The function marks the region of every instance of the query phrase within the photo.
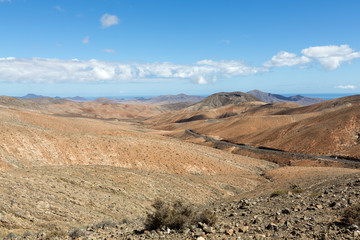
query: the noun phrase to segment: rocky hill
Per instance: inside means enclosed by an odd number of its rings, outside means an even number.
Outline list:
[[[282,102],[286,102],[295,103],[301,105],[310,105],[325,101],[325,99],[307,97],[299,95],[287,97],[277,94],[268,93],[257,90],[253,90],[248,92],[247,93],[252,95],[258,98],[262,101],[269,103]]]
[[[207,110],[217,108],[231,104],[236,105],[243,103],[255,101],[260,101],[258,98],[246,93],[240,92],[220,92],[222,93],[217,93],[213,94],[196,104],[188,108],[192,111]]]

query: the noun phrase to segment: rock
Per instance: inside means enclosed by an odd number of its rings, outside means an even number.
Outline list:
[[[227,235],[232,236],[234,234],[234,230],[232,229],[225,229],[226,236]]]
[[[214,233],[215,232],[213,228],[214,227],[204,226],[203,229],[204,232],[208,234],[210,233]]]
[[[195,239],[197,240],[205,240],[205,238],[201,236],[200,236]]]
[[[278,230],[278,226],[276,224],[272,223],[271,223],[265,227],[267,228],[265,229],[277,231]]]
[[[358,230],[359,228],[357,225],[353,224],[350,226],[349,225],[349,230],[354,231],[354,230]]]
[[[289,209],[287,208],[286,208],[282,210],[282,214],[290,214],[291,213]]]
[[[320,204],[319,204],[315,206],[319,209],[323,209],[323,206]]]
[[[248,231],[249,230],[249,226],[246,226],[242,225],[240,226],[239,227],[239,232],[243,232],[244,233]]]
[[[201,228],[196,228],[194,232],[195,236],[198,237],[202,236],[203,234],[203,232]]]

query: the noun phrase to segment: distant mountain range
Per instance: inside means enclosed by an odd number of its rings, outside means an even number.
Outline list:
[[[287,97],[277,94],[268,93],[257,90],[253,90],[246,93],[253,95],[262,101],[269,103],[282,102],[288,102],[295,103],[301,105],[310,105],[326,101],[326,99],[307,97],[299,95]]]
[[[204,97],[191,95],[187,95],[182,93],[181,94],[173,95],[162,95],[154,97],[149,98],[141,97],[134,98],[121,101],[119,102],[143,102],[149,104],[157,104],[162,103],[166,104],[177,103],[191,102],[193,103],[198,102],[204,99]]]
[[[32,94],[34,93],[30,93],[22,97],[17,97],[20,99],[30,99],[47,98],[51,98],[47,96]],[[79,96],[73,97],[68,97],[62,98],[57,96],[57,97],[54,98],[57,99],[64,99],[68,100],[81,102],[85,101],[89,101],[87,99]]]
[[[162,95],[154,97],[138,97],[129,99],[117,98],[112,99],[102,98],[95,99],[95,102],[102,103],[116,103],[139,104],[143,104],[147,105],[152,104],[162,104],[185,103],[196,103],[193,108],[199,110],[205,107],[210,109],[229,104],[238,104],[245,101],[263,101],[268,103],[285,102],[289,102],[304,105],[310,105],[325,101],[325,99],[308,97],[299,95],[287,97],[277,94],[268,93],[257,90],[253,90],[246,93],[240,92],[226,92],[216,93],[211,95],[205,99],[205,98],[201,96],[187,95],[182,93],[175,95]],[[55,99],[62,99],[80,102],[90,101],[88,99],[77,96],[75,97],[67,97],[63,98],[59,97],[55,97]],[[49,98],[46,96],[38,95],[30,93],[25,96],[17,98],[24,99],[28,99]]]

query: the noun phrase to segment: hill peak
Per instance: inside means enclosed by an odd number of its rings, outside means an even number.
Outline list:
[[[189,110],[196,111],[201,110],[212,109],[220,107],[231,104],[237,105],[242,103],[256,101],[260,101],[258,98],[252,95],[242,92],[237,91],[233,92],[221,92],[213,94],[206,98],[200,102],[188,108],[191,109]]]

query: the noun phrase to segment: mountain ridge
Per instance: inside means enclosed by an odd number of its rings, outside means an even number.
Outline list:
[[[252,95],[258,98],[262,101],[269,103],[282,102],[290,102],[302,105],[306,105],[304,106],[315,104],[321,102],[326,101],[326,99],[309,97],[298,95],[287,97],[284,96],[279,94],[274,94],[261,91],[256,89],[248,92],[247,93]]]

